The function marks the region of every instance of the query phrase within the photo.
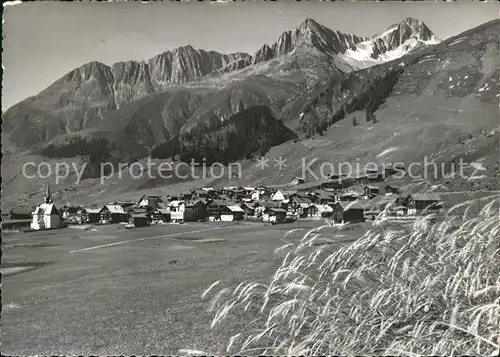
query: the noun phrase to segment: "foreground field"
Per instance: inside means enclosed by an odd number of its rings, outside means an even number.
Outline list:
[[[412,225],[400,225],[396,222],[386,220],[381,213],[371,229],[357,239],[341,244],[317,244],[323,242],[336,243],[342,232],[335,233],[314,229],[306,233],[299,244],[292,244],[282,249],[288,253],[269,285],[253,281],[232,288],[226,287],[215,294],[212,303],[217,306],[212,325],[216,326],[240,311],[260,311],[251,325],[236,332],[228,345],[228,349],[239,354],[314,355],[447,355],[499,356],[500,346],[500,250],[499,198],[482,206],[478,213],[470,203],[463,213],[455,214],[455,209],[450,210],[446,216],[440,218],[433,214],[419,217]],[[216,292],[211,286],[203,295],[210,296]]]
[[[280,262],[274,254],[274,249],[289,242],[292,236],[282,238],[288,230],[313,228],[322,222],[298,222],[287,225],[264,226],[253,224],[228,225],[202,224],[169,225],[127,230],[115,225],[101,226],[87,230],[70,228],[45,232],[4,234],[2,245],[2,269],[5,274],[2,283],[2,352],[9,355],[53,354],[57,355],[82,354],[106,355],[115,354],[178,354],[180,349],[223,351],[228,339],[236,328],[241,328],[247,319],[243,316],[236,316],[223,327],[215,330],[210,329],[211,313],[207,311],[207,303],[201,299],[201,293],[212,281],[219,280],[228,284],[249,280],[267,280]],[[350,231],[364,229],[363,225],[349,227]],[[33,270],[20,270],[21,265]]]

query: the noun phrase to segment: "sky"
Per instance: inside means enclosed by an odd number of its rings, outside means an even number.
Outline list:
[[[488,21],[499,18],[500,4],[495,2],[352,2],[247,2],[213,3],[201,2],[156,2],[152,3],[128,2],[101,3],[71,2],[33,2],[4,7],[3,42],[3,65],[2,112],[12,105],[39,92],[71,70],[91,61],[99,61],[109,65],[119,61],[134,60],[145,60],[165,51],[189,44],[198,49],[213,50],[225,53],[234,52],[247,52],[252,54],[265,43],[271,44],[285,31],[298,27],[305,18],[312,18],[333,30],[364,36],[371,36],[409,16],[423,20],[439,39],[445,39]]]

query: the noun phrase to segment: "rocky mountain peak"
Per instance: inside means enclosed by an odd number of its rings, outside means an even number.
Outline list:
[[[178,53],[182,53],[182,54],[186,53],[190,53],[197,52],[191,45],[183,45],[185,46],[180,46],[171,51],[172,52],[177,54]]]
[[[298,32],[318,31],[322,28],[325,28],[313,19],[312,18],[308,18],[304,20],[297,29],[300,31]]]
[[[112,78],[112,74],[109,67],[103,63],[95,61],[91,61],[67,73],[61,80],[66,83],[70,83],[70,82],[79,84],[86,81],[90,79],[107,79]]]
[[[267,61],[273,58],[277,58],[285,55],[299,48],[312,48],[323,54],[330,56],[334,56],[339,53],[343,52],[349,48],[354,48],[356,43],[363,41],[365,38],[332,30],[320,24],[313,19],[308,18],[296,28],[285,32],[271,45],[263,45],[255,54],[253,58],[253,63],[257,63]]]
[[[423,21],[411,17],[407,17],[402,21],[388,27],[385,31],[374,36],[371,40],[376,41],[380,39],[389,42],[392,47],[396,47],[411,39],[422,42],[432,44],[440,42]]]

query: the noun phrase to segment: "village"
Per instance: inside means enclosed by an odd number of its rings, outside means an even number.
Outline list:
[[[335,223],[355,223],[375,219],[382,211],[386,216],[401,217],[414,217],[424,211],[442,211],[441,197],[435,193],[408,193],[406,188],[384,182],[382,175],[373,173],[353,180],[337,176],[321,181],[306,182],[300,178],[296,178],[289,184],[281,188],[264,186],[246,187],[200,188],[173,196],[142,195],[137,201],[113,202],[100,206],[94,205],[85,207],[81,206],[65,205],[59,208],[54,204],[48,185],[45,194],[45,202],[37,206],[32,213],[10,210],[10,219],[31,219],[30,230],[53,229],[70,225],[89,224],[93,225],[114,224],[125,224],[127,228],[145,227],[154,224],[181,224],[185,222],[214,222],[253,221],[271,224],[286,223],[302,220],[330,219]]]

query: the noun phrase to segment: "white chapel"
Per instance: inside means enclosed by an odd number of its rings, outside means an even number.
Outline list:
[[[49,186],[47,185],[45,196],[45,202],[37,206],[32,215],[31,229],[38,230],[58,228],[62,228],[62,221],[61,214],[52,201],[52,199]]]

